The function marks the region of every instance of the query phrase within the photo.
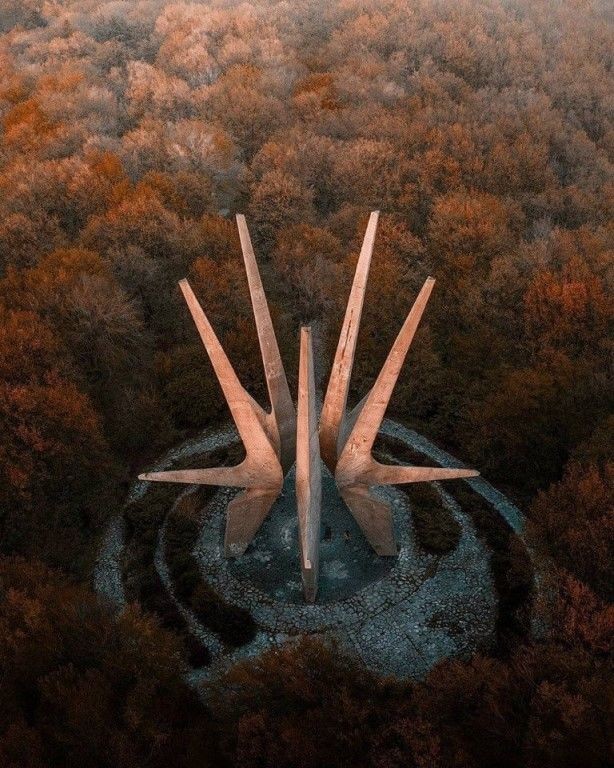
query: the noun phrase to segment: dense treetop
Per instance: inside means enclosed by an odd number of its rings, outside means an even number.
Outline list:
[[[0,551],[35,557],[85,578],[102,529],[124,496],[125,484],[152,456],[187,433],[228,417],[223,399],[175,284],[189,276],[243,381],[258,398],[264,395],[261,366],[232,215],[247,214],[284,358],[294,387],[299,323],[311,322],[324,375],[331,359],[368,211],[382,209],[351,397],[365,393],[425,276],[432,273],[438,282],[390,407],[395,416],[443,444],[513,496],[528,512],[535,553],[556,560],[563,615],[554,647],[520,650],[511,661],[477,660],[472,668],[451,665],[435,673],[430,694],[416,693],[385,736],[399,751],[382,753],[368,724],[381,716],[352,707],[372,681],[348,671],[347,725],[364,732],[364,751],[378,768],[403,764],[410,751],[415,765],[493,765],[497,760],[497,711],[512,696],[514,729],[506,748],[512,765],[604,765],[603,651],[611,642],[612,617],[599,601],[611,599],[614,541],[612,447],[613,128],[612,9],[609,0],[377,0],[220,2],[4,0],[0,8]],[[67,613],[45,619],[63,635],[84,599],[95,615],[82,648],[70,649],[71,658],[89,657],[83,670],[49,658],[34,700],[30,681],[12,680],[25,706],[0,747],[19,766],[78,748],[80,722],[60,745],[28,730],[41,724],[27,718],[46,696],[61,722],[58,694],[67,686],[86,694],[88,674],[103,693],[116,683],[101,655],[90,662],[89,642],[107,620],[74,585],[51,579],[46,593],[31,594],[43,566],[11,561],[0,566],[0,617],[12,638],[32,611],[65,603]],[[227,758],[235,765],[284,764],[267,734],[270,712],[261,712],[239,687],[230,718],[235,729],[221,740]],[[478,679],[493,707],[462,722],[466,734],[496,734],[481,745],[454,729],[454,700]],[[305,691],[281,691],[294,708],[277,725],[294,737],[306,712]],[[154,630],[131,614],[119,628],[118,647]],[[305,750],[324,760],[328,734]],[[124,750],[125,722],[114,730],[113,749]],[[17,657],[5,642],[0,663],[10,669]],[[482,696],[475,687],[466,704],[474,714]],[[15,752],[25,733],[31,761]],[[277,707],[274,675],[266,707]]]

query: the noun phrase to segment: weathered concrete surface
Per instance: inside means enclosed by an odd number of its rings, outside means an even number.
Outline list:
[[[179,284],[210,359],[246,451],[246,456],[243,462],[235,467],[222,467],[147,473],[140,475],[139,480],[215,485],[248,489],[229,504],[225,542],[225,552],[227,556],[238,556],[244,552],[281,489],[283,482],[283,473],[279,458],[279,438],[274,414],[268,414],[258,405],[241,384],[210,323],[187,281],[183,279]]]
[[[392,527],[392,518],[389,508],[370,493],[370,485],[389,485],[473,477],[480,473],[472,470],[435,467],[420,467],[388,466],[376,461],[372,455],[372,449],[402,367],[434,285],[434,279],[429,277],[425,282],[405,321],[371,390],[350,415],[348,431],[343,436],[335,471],[335,477],[341,494],[358,521],[367,538],[379,555],[395,555],[397,550]]]
[[[428,277],[405,320],[402,327],[372,388],[351,415],[353,424],[344,444],[340,446],[338,461],[336,465],[336,478],[343,486],[353,483],[358,475],[363,472],[372,461],[371,451],[410,346],[431,293],[435,280]]]
[[[372,494],[368,486],[356,484],[338,488],[341,495],[360,527],[365,537],[378,555],[384,557],[394,556],[398,553],[393,530],[392,517],[389,505]]]
[[[241,487],[247,490],[229,503],[225,539],[225,552],[227,556],[238,556],[244,552],[269,511],[282,486],[283,476],[294,463],[296,444],[296,416],[246,222],[244,216],[238,214],[237,222],[253,310],[271,405],[271,412],[267,414],[242,386],[213,329],[187,281],[182,279],[179,284],[210,359],[246,451],[246,459],[239,466],[147,473],[140,476],[142,480]]]
[[[398,558],[379,558],[371,554],[351,516],[341,508],[333,478],[324,469],[319,593],[316,605],[303,605],[297,542],[298,536],[293,476],[288,477],[282,492],[244,558],[227,560],[222,557],[226,504],[237,492],[222,487],[203,511],[201,537],[194,552],[201,565],[203,578],[230,602],[249,609],[261,628],[253,642],[232,652],[206,637],[215,660],[210,668],[189,673],[191,684],[226,670],[232,663],[281,644],[301,632],[335,635],[349,649],[355,651],[371,669],[387,674],[422,676],[437,662],[450,655],[466,655],[490,641],[496,617],[496,603],[489,570],[489,553],[475,534],[470,520],[437,483],[437,487],[464,529],[456,551],[441,558],[422,552],[415,542],[406,501],[394,486],[376,490],[377,495],[391,506],[400,550]],[[112,519],[96,565],[95,588],[121,606],[124,601],[120,563],[123,544],[118,518]],[[235,443],[239,437],[232,426],[193,437],[164,455],[155,465],[156,470],[168,469],[175,462]],[[416,432],[384,419],[381,430],[447,468],[462,468],[462,464]],[[523,518],[521,511],[481,477],[466,480],[522,538]],[[142,498],[150,486],[145,482],[135,482],[128,499]],[[196,634],[207,637],[204,626]]]
[[[298,442],[296,416],[245,219],[238,214],[237,222],[272,411],[267,414],[242,387],[209,322],[186,280],[179,283],[210,358],[246,450],[246,459],[239,466],[171,471],[141,475],[146,480],[241,487],[247,490],[229,503],[225,542],[226,556],[236,556],[243,553],[258,530],[281,489],[284,476],[292,465],[299,449],[303,452],[297,478],[302,487],[298,490],[303,580],[307,599],[314,600],[317,588],[317,539],[314,535],[320,481],[317,454],[318,447],[327,466],[334,474],[340,493],[376,553],[384,557],[397,554],[390,508],[385,502],[373,496],[371,486],[439,480],[477,476],[477,472],[465,469],[427,468],[386,466],[373,459],[372,448],[401,369],[434,285],[432,277],[427,279],[405,321],[373,387],[351,413],[347,414],[347,399],[379,213],[371,213],[358,261],[320,419],[319,440],[315,441],[316,414],[313,354],[310,333],[306,328],[301,333],[301,353],[299,399],[301,406],[301,436]]]
[[[262,631],[253,643],[217,659],[202,675],[216,675],[241,658],[260,654],[265,648],[283,644],[300,632],[337,638],[344,647],[357,653],[368,667],[385,674],[423,676],[436,662],[450,655],[468,655],[492,640],[496,617],[496,601],[491,578],[488,551],[475,533],[470,520],[441,486],[435,485],[444,503],[462,526],[462,534],[456,550],[442,557],[421,550],[413,534],[411,503],[397,487],[377,488],[373,494],[390,508],[399,549],[397,558],[377,558],[363,538],[354,518],[336,497],[336,485],[327,471],[323,470],[322,538],[320,544],[320,583],[316,604],[305,605],[302,601],[296,508],[293,497],[292,473],[288,476],[284,489],[244,558],[224,562],[219,556],[220,526],[231,491],[222,488],[203,513],[203,531],[194,551],[205,579],[231,603],[249,609]],[[454,468],[454,459],[442,453],[443,460]]]
[[[339,449],[339,438],[346,418],[347,400],[362,311],[379,215],[378,210],[371,213],[360,253],[332,368],[320,418],[320,447],[322,458],[331,472],[335,471]]]
[[[296,442],[296,414],[281,357],[260,275],[245,218],[241,213],[236,217],[253,310],[272,412],[279,436],[280,452],[280,460],[285,474],[294,463]]]
[[[386,466],[374,460],[371,451],[395,385],[434,285],[434,278],[427,278],[394,343],[383,367],[373,387],[351,412],[347,414],[347,399],[378,219],[378,211],[371,214],[355,273],[320,419],[320,443],[322,458],[335,477],[340,493],[375,551],[382,556],[396,556],[397,548],[394,537],[391,511],[387,504],[371,495],[371,486],[453,479],[479,475],[472,470]]]
[[[441,468],[404,467],[383,465],[373,459],[371,452],[404,362],[434,285],[434,279],[429,277],[425,282],[402,327],[372,388],[350,415],[351,427],[341,448],[335,470],[335,477],[341,488],[357,484],[391,484],[439,480],[475,476],[480,473],[470,470],[460,470]]]
[[[300,337],[300,349],[296,457],[296,496],[301,558],[301,569],[304,593],[307,602],[314,603],[317,592],[319,560],[320,526],[322,485],[316,404],[312,338],[310,328],[302,327]]]

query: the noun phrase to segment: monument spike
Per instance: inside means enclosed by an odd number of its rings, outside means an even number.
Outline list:
[[[245,466],[245,461],[235,467],[217,467],[194,469],[161,471],[144,473],[139,475],[139,480],[158,482],[168,482],[199,485],[210,485],[230,487],[241,487],[249,485],[255,478],[250,477],[250,466]]]
[[[224,543],[224,551],[225,557],[238,557],[244,553],[270,511],[281,490],[283,482],[283,475],[280,469],[280,479],[278,485],[267,488],[261,485],[249,487],[230,502],[227,507]]]
[[[420,467],[385,465],[378,462],[372,457],[372,449],[397,380],[434,285],[434,279],[429,277],[425,282],[408,315],[371,390],[349,416],[347,429],[342,436],[344,441],[340,446],[340,453],[335,469],[335,478],[341,494],[376,552],[382,555],[396,555],[390,509],[384,503],[373,497],[370,491],[370,485],[387,485],[473,477],[480,474],[474,470],[433,467]]]
[[[224,554],[234,557],[243,553],[258,530],[282,488],[284,473],[296,458],[296,491],[302,578],[306,600],[314,602],[317,590],[321,493],[320,454],[333,473],[340,493],[376,553],[385,557],[397,554],[390,506],[372,494],[371,486],[398,484],[474,477],[480,474],[472,469],[386,465],[374,460],[372,450],[395,385],[434,285],[433,277],[426,280],[404,322],[373,387],[352,411],[347,414],[347,399],[379,213],[375,210],[370,216],[357,265],[322,410],[318,435],[312,338],[310,328],[301,328],[299,374],[298,415],[295,411],[244,216],[236,217],[272,411],[268,414],[242,386],[207,317],[186,280],[180,281],[180,286],[224,394],[247,455],[238,466],[152,472],[138,476],[142,480],[218,485],[246,489],[228,504]]]
[[[244,214],[237,214],[236,218],[258,337],[273,417],[279,434],[280,458],[284,473],[288,471],[294,462],[296,443],[296,415],[271,318]]]
[[[236,424],[240,436],[244,443],[249,437],[255,414],[258,414],[259,421],[265,417],[266,413],[244,388],[240,383],[236,374],[206,315],[196,297],[187,279],[182,279],[179,284],[199,334],[207,352]]]
[[[374,497],[367,485],[356,484],[338,489],[342,497],[376,554],[380,556],[394,556],[398,553],[394,535],[392,514],[389,504]]]
[[[334,360],[320,418],[320,445],[322,457],[329,469],[334,472],[339,452],[339,439],[346,413],[348,393],[368,276],[379,215],[379,211],[373,211],[370,216],[358,261]]]
[[[382,464],[373,459],[367,468],[360,473],[360,481],[368,485],[385,485],[408,484],[420,482],[428,482],[477,477],[480,473],[472,469],[460,468],[428,467],[396,465],[388,465]]]
[[[432,277],[428,277],[406,318],[399,332],[373,387],[355,410],[349,417],[353,422],[351,430],[344,444],[340,446],[340,457],[338,467],[342,457],[349,454],[370,452],[380,427],[407,354],[431,293],[435,281]]]
[[[298,393],[296,455],[296,493],[302,578],[305,598],[307,602],[315,602],[318,580],[320,531],[321,493],[321,471],[315,389],[315,380],[311,331],[310,327],[302,327],[300,337],[299,388]]]
[[[225,543],[226,555],[233,556],[242,554],[255,534],[282,487],[283,474],[278,455],[278,449],[268,416],[242,386],[208,319],[186,279],[182,279],[179,284],[222,389],[246,452],[245,460],[235,467],[225,467],[155,472],[139,475],[139,479],[147,481],[221,485],[233,487],[243,487],[248,490],[229,503]]]

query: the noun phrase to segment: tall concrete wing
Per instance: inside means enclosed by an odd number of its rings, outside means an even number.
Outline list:
[[[248,282],[250,295],[272,411],[272,415],[279,434],[280,459],[285,474],[294,463],[296,442],[296,414],[279,350],[267,302],[257,264],[245,218],[239,213],[236,218]]]
[[[179,284],[225,397],[246,452],[245,459],[236,467],[218,467],[146,473],[139,476],[140,480],[235,487],[245,489],[228,504],[225,538],[225,555],[238,556],[245,551],[281,491],[284,475],[296,460],[296,491],[302,578],[306,601],[315,602],[318,580],[322,484],[320,455],[333,473],[340,493],[374,550],[383,557],[397,554],[390,506],[373,494],[373,486],[475,477],[480,473],[469,469],[383,465],[372,456],[373,447],[401,370],[435,283],[431,277],[426,280],[407,317],[370,392],[348,414],[347,407],[348,394],[379,214],[376,210],[370,216],[358,260],[318,428],[312,336],[310,328],[301,328],[298,409],[294,408],[245,218],[238,214],[237,223],[272,411],[268,414],[242,386],[207,317],[186,280]]]
[[[319,558],[321,499],[321,472],[316,405],[312,339],[310,327],[302,327],[300,337],[299,390],[298,395],[296,458],[296,491],[302,578],[305,598],[307,602],[314,602],[317,593]]]
[[[369,457],[403,364],[434,285],[434,279],[429,277],[425,282],[400,331],[372,388],[350,415],[349,420],[351,427],[342,445],[336,471],[339,480],[342,481],[354,471],[360,471],[365,460],[365,456]]]
[[[333,364],[320,418],[320,448],[323,460],[331,471],[334,472],[339,452],[339,439],[344,427],[349,387],[363,306],[379,215],[378,210],[371,213],[360,253]]]
[[[376,552],[382,555],[396,555],[391,513],[386,504],[372,496],[370,490],[371,485],[386,485],[472,477],[479,475],[475,470],[432,467],[419,467],[384,465],[376,461],[372,455],[372,449],[401,369],[434,285],[434,278],[427,278],[397,337],[373,387],[348,418],[349,427],[342,438],[343,442],[335,470],[335,478],[341,494]]]
[[[242,386],[209,321],[197,300],[187,280],[182,280],[179,284],[211,362],[229,407],[246,452],[245,460],[235,467],[222,467],[146,473],[139,476],[140,480],[214,485],[246,488],[244,492],[230,502],[228,507],[225,543],[226,556],[237,556],[243,553],[265,518],[282,487],[283,473],[278,454],[278,441],[277,430],[270,417]]]

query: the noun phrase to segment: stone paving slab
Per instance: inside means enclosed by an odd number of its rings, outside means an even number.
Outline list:
[[[416,543],[411,522],[411,509],[407,496],[394,487],[378,488],[378,496],[391,504],[399,552],[397,558],[377,558],[364,543],[349,513],[344,517],[343,504],[334,499],[335,487],[328,479],[322,518],[321,595],[314,605],[303,604],[296,540],[295,503],[290,476],[283,497],[279,500],[243,559],[229,560],[223,557],[223,536],[226,506],[237,490],[221,488],[202,511],[201,532],[194,551],[204,578],[229,602],[249,610],[260,627],[256,638],[247,646],[229,651],[190,615],[189,623],[196,635],[208,640],[214,659],[210,667],[190,673],[192,683],[218,674],[240,659],[252,657],[301,633],[335,637],[349,650],[357,653],[368,667],[388,675],[421,677],[442,658],[465,655],[492,643],[498,607],[490,571],[490,553],[477,536],[471,521],[445,489],[445,485],[433,483],[444,503],[461,525],[461,537],[454,551],[440,558],[422,551]],[[100,553],[94,581],[97,590],[121,606],[124,600],[119,564],[123,541],[121,517],[110,524]],[[232,444],[238,437],[231,427],[193,438],[167,454],[152,468],[158,471],[170,467],[174,461]],[[460,462],[411,430],[386,419],[381,430],[444,466],[463,466]],[[482,478],[466,480],[516,532],[522,532],[523,519],[519,510]],[[164,561],[164,526],[159,533],[156,564],[163,580],[167,573]],[[147,490],[148,483],[136,482],[131,490],[130,499],[141,497]],[[169,578],[164,582],[172,595]]]

